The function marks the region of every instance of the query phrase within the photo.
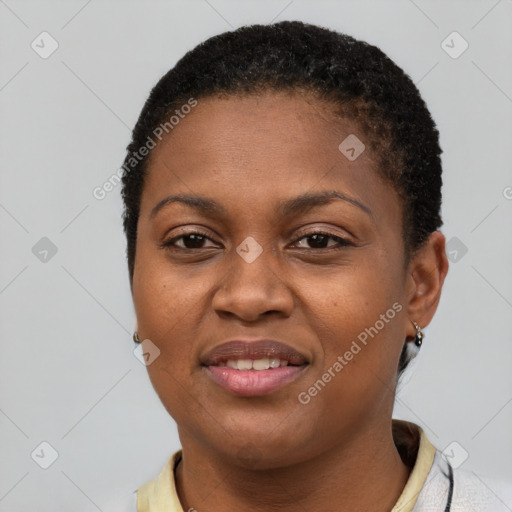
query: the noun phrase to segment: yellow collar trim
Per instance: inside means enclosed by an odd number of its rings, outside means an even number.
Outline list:
[[[404,488],[397,502],[391,512],[411,512],[423,487],[434,460],[436,449],[430,442],[421,427],[412,423],[394,419],[393,424],[406,427],[418,429],[420,436],[420,441],[416,461]]]

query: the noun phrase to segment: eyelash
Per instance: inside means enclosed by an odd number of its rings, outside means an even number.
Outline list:
[[[348,246],[354,247],[355,245],[347,240],[326,231],[316,230],[318,231],[312,231],[301,235],[295,242],[297,242],[315,235],[322,235],[337,241],[338,247],[313,248],[308,250],[316,251],[335,250],[340,250]],[[161,245],[162,248],[166,248],[172,250],[177,249],[183,251],[192,251],[204,249],[205,248],[187,248],[174,246],[173,244],[177,241],[188,236],[195,235],[199,235],[213,242],[214,242],[208,235],[208,234],[199,230],[184,232],[180,235],[172,238]]]

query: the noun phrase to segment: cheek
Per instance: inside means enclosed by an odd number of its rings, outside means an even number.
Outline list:
[[[185,332],[190,329],[191,319],[198,304],[198,299],[205,296],[206,291],[203,281],[190,278],[193,273],[183,269],[178,269],[169,262],[162,250],[156,248],[153,241],[142,238],[139,243],[134,273],[133,288],[134,303],[140,330],[149,338],[151,334],[155,339],[159,339],[164,345],[174,345],[170,342],[177,339]]]
[[[398,300],[402,298],[401,280],[396,271],[396,266],[385,257],[368,251],[359,258],[359,262],[337,267],[330,272],[321,271],[315,273],[308,270],[295,273],[296,292],[308,316],[308,321],[320,328],[324,326],[329,338],[343,340],[355,336],[365,328],[372,325]]]
[[[325,389],[330,388],[323,398],[350,404],[355,397],[365,403],[377,400],[393,388],[399,356],[403,342],[401,338],[401,324],[405,308],[400,274],[396,270],[399,266],[391,261],[396,255],[377,251],[359,264],[338,269],[330,276],[304,279],[302,289],[308,317],[307,321],[313,328],[320,341],[321,353],[316,355],[319,365],[311,379],[311,384],[324,377],[328,382]],[[321,382],[316,388],[323,388]]]
[[[193,357],[192,351],[196,343],[198,322],[197,315],[199,297],[205,295],[201,283],[184,283],[183,273],[173,272],[157,252],[147,250],[142,246],[135,267],[133,286],[133,298],[136,311],[138,327],[142,338],[151,340],[161,352],[147,368],[151,380],[155,389],[166,405],[173,397],[190,370],[190,362]]]

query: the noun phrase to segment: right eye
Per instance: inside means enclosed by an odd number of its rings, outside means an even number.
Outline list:
[[[176,249],[183,250],[191,250],[205,248],[201,246],[207,240],[211,240],[206,233],[199,231],[190,231],[177,236],[172,238],[164,242],[161,246],[172,250]],[[176,245],[176,241],[177,242],[181,240],[183,241],[183,246]]]

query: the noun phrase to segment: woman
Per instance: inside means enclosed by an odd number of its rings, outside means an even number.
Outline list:
[[[137,489],[138,511],[372,510],[377,511],[507,510],[480,480],[452,467],[416,424],[391,419],[397,380],[422,343],[423,331],[436,311],[448,267],[441,218],[441,154],[436,126],[411,79],[377,48],[338,33],[299,22],[284,22],[267,26],[250,26],[211,38],[188,53],[154,87],[135,126],[123,168],[124,223],[130,279],[138,326],[133,339],[142,343],[150,379],[164,406],[177,423],[182,450],[172,455],[158,477]]]

